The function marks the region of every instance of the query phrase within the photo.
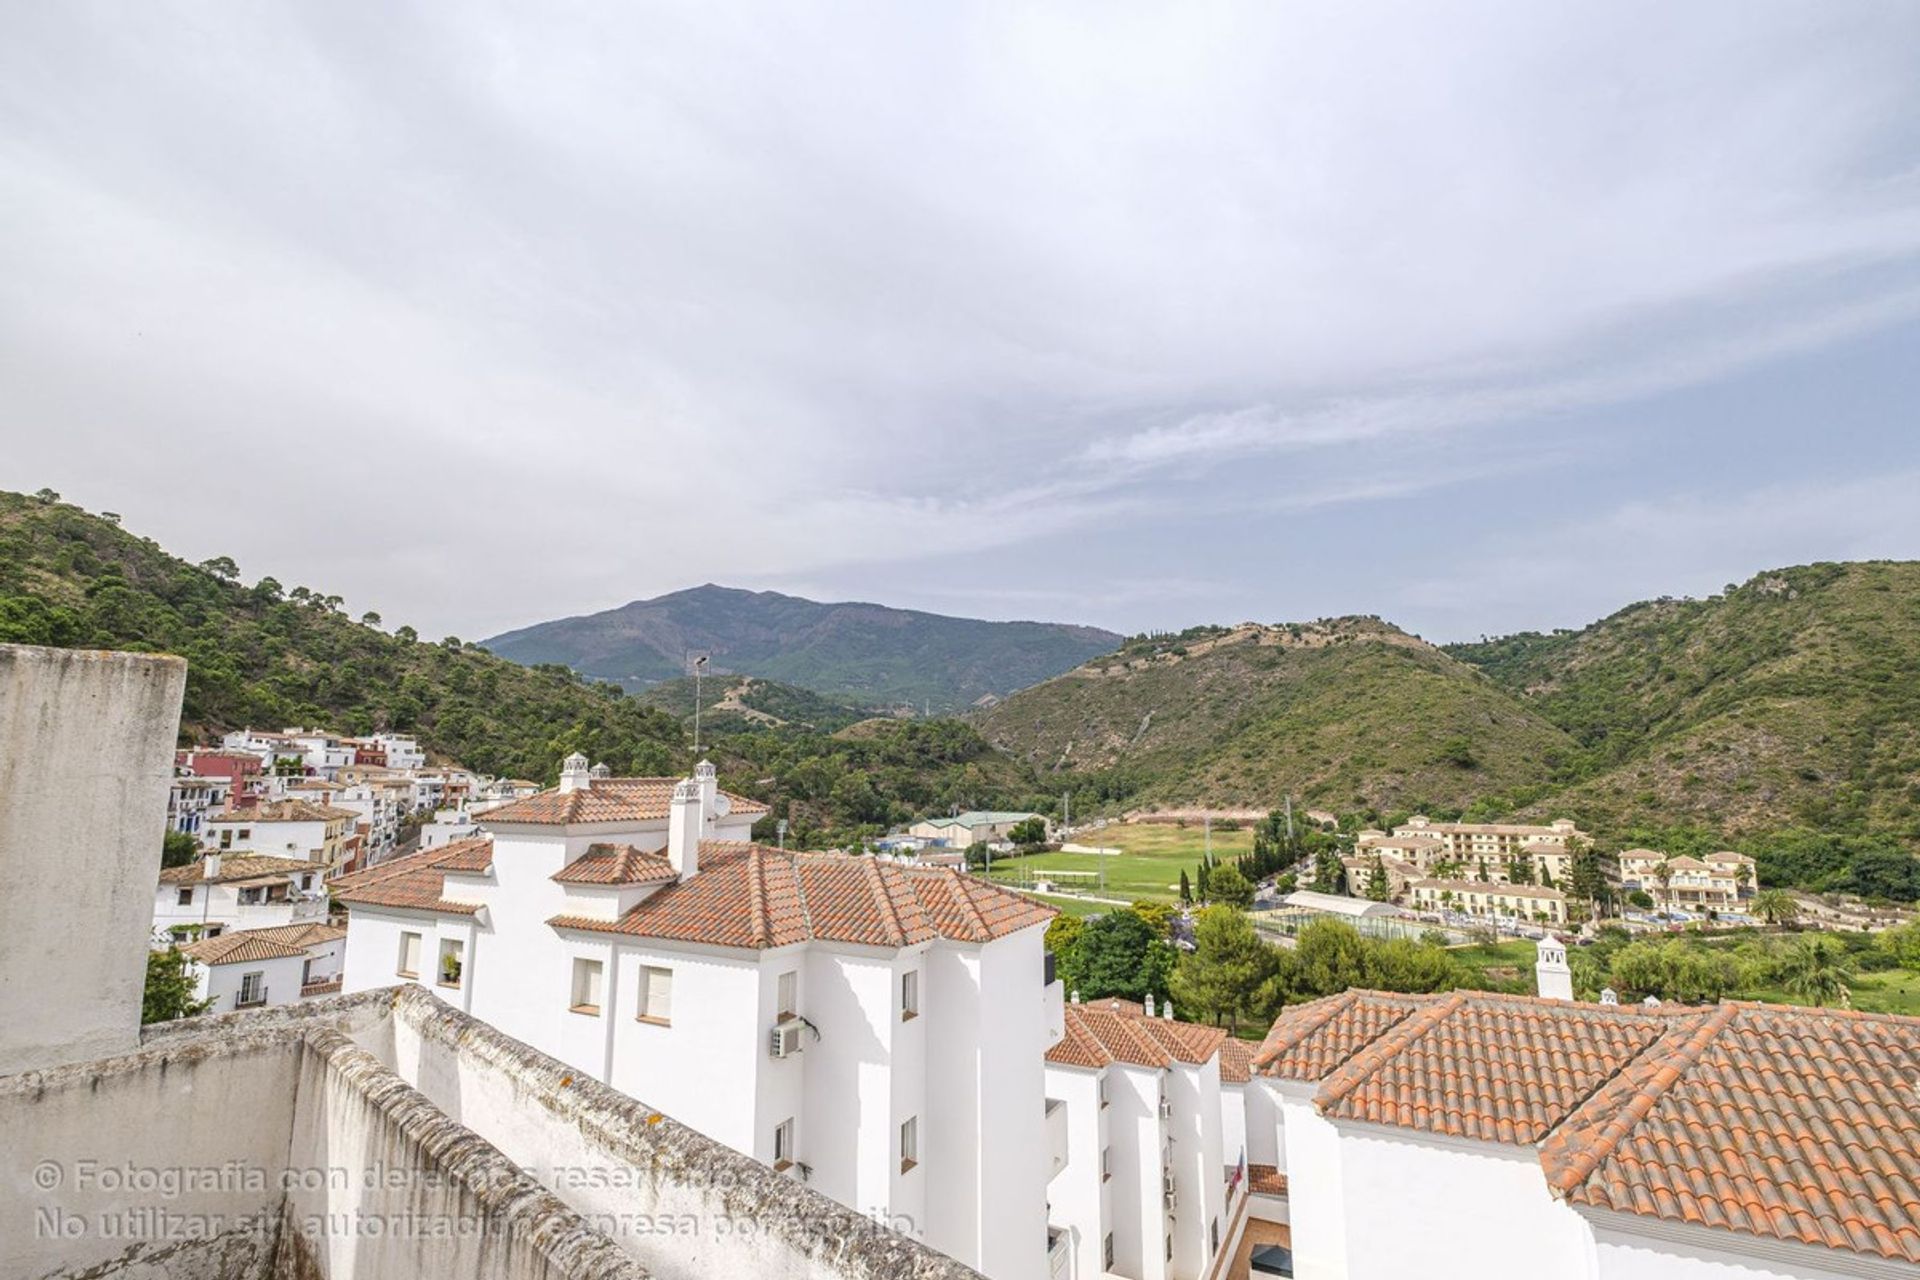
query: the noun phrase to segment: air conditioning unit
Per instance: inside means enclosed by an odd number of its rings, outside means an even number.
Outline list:
[[[770,1036],[770,1055],[775,1058],[785,1058],[800,1052],[803,1044],[802,1037],[803,1026],[798,1020],[778,1024],[772,1028]]]

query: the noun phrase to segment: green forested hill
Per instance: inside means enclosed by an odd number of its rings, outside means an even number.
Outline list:
[[[746,728],[775,728],[832,733],[866,718],[872,713],[838,703],[805,689],[755,677],[729,676],[705,678],[698,687],[702,724],[722,732]],[[692,719],[696,695],[696,682],[689,678],[680,678],[649,687],[634,695],[639,701],[687,720]]]
[[[406,627],[393,635],[343,615],[337,599],[265,578],[251,586],[236,582],[230,561],[190,565],[106,519],[56,501],[0,492],[0,642],[172,652],[189,659],[183,734],[250,726],[320,725],[351,733],[388,729],[416,732],[429,749],[485,772],[547,780],[575,748],[624,772],[664,773],[684,760],[686,738],[678,719],[629,699],[614,685],[590,685],[562,668],[528,669],[465,646],[419,642]]]
[[[242,726],[315,725],[357,734],[386,728],[415,732],[430,751],[480,771],[552,781],[564,756],[576,749],[622,773],[665,774],[691,765],[691,737],[679,716],[629,697],[615,685],[588,683],[563,667],[524,667],[467,645],[421,642],[404,626],[393,634],[342,613],[337,598],[268,580],[241,585],[230,562],[186,563],[108,519],[55,500],[0,492],[0,642],[177,653],[190,661],[182,734],[188,740]],[[739,714],[717,716],[706,746],[728,786],[767,801],[792,824],[789,842],[817,847],[879,833],[892,823],[953,807],[1010,807],[1033,793],[1032,776],[960,721],[883,722],[843,739],[828,734],[858,715],[800,690],[755,681],[749,690],[716,680],[724,696],[791,723],[767,728]]]
[[[987,737],[1046,773],[1118,770],[1133,782],[1140,801],[1267,807],[1291,792],[1296,802],[1341,810],[1465,809],[1479,803],[1512,804],[1541,793],[1576,750],[1572,739],[1471,667],[1375,618],[1347,618],[1308,624],[1197,629],[1182,636],[1133,642],[1119,652],[1011,697],[982,719]]]
[[[839,702],[864,707],[929,704],[938,712],[962,711],[984,696],[1004,694],[1059,673],[1118,644],[1120,636],[1096,628],[1037,622],[996,622],[950,617],[863,603],[821,603],[772,592],[753,592],[708,584],[590,615],[538,624],[483,641],[488,650],[523,663],[563,663],[583,673],[637,690],[684,675],[687,653],[709,653],[714,672],[757,676],[814,691]]]
[[[1597,819],[1696,823],[1735,833],[1791,825],[1834,831],[1920,834],[1920,562],[1856,562],[1773,570],[1707,600],[1661,600],[1632,606],[1579,631],[1524,634],[1448,650],[1480,668],[1533,711],[1568,732],[1581,748],[1577,778],[1555,802]]]

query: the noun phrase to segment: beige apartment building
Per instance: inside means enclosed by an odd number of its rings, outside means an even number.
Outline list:
[[[1565,895],[1557,889],[1472,880],[1427,879],[1414,882],[1409,888],[1411,904],[1418,911],[1454,911],[1469,915],[1488,917],[1510,917],[1546,924],[1564,924],[1567,918]]]
[[[1406,823],[1394,828],[1391,834],[1375,830],[1360,832],[1355,847],[1362,854],[1374,850],[1402,859],[1430,874],[1438,872],[1477,879],[1484,873],[1487,880],[1507,881],[1509,862],[1523,856],[1532,860],[1535,882],[1564,884],[1570,875],[1572,859],[1569,842],[1589,839],[1570,819],[1558,819],[1548,824],[1438,822],[1417,814]]]
[[[1742,899],[1758,887],[1757,863],[1751,857],[1732,851],[1718,851],[1697,859],[1689,856],[1674,857],[1660,851],[1639,848],[1623,852],[1619,858],[1619,872],[1622,889],[1647,891],[1659,905],[1686,906],[1719,910],[1737,909]]]

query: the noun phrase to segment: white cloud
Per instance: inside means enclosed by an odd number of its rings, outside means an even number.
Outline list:
[[[1403,495],[1410,467],[1381,474],[1369,444],[1452,439],[1667,392],[1908,316],[1920,257],[1918,9],[1816,2],[1123,5],[513,6],[112,5],[76,2],[15,10],[1,29],[0,376],[9,414],[4,480],[54,486],[196,555],[233,552],[252,570],[324,584],[384,613],[467,634],[702,580],[844,580],[849,565],[943,561],[1068,533],[1180,519],[1221,483],[1310,448],[1328,456],[1319,502]],[[1066,570],[1108,588],[1139,572],[1128,539],[1081,539]],[[213,479],[240,469],[248,502],[287,524],[271,542],[235,546],[236,512]]]

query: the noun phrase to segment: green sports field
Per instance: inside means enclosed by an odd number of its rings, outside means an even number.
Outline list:
[[[1038,880],[1052,879],[1057,888],[1124,901],[1145,900],[1177,902],[1180,871],[1186,870],[1190,877],[1201,860],[1207,839],[1201,826],[1142,824],[1110,826],[1087,834],[1075,843],[1120,849],[1118,854],[1067,853],[1063,851],[994,861],[992,879],[1017,887],[1026,887]],[[1228,861],[1252,851],[1252,831],[1244,829],[1236,831],[1213,831],[1211,846],[1215,861]]]

